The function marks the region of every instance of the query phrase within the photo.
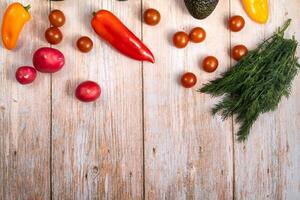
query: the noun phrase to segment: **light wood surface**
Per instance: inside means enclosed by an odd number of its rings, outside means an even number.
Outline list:
[[[49,75],[39,74],[36,81],[30,86],[23,86],[17,83],[15,79],[15,71],[19,66],[28,65],[32,65],[32,56],[34,52],[38,47],[47,45],[43,38],[42,32],[47,28],[48,24],[36,19],[46,19],[49,11],[48,4],[45,0],[36,5],[33,0],[24,2],[24,4],[32,4],[31,12],[34,13],[34,19],[26,26],[22,35],[17,49],[13,51],[8,51],[1,46],[0,55],[0,155],[0,200],[21,199],[50,199],[50,155],[51,109],[50,90],[51,84]],[[12,1],[0,0],[1,20],[6,8]]]
[[[158,57],[155,66],[145,63],[143,69],[144,84],[145,148],[145,193],[146,199],[232,199],[232,129],[230,120],[223,123],[220,117],[212,117],[209,111],[215,101],[207,96],[198,93],[193,89],[186,89],[180,86],[179,81],[181,74],[188,71],[194,72],[199,77],[199,83],[197,87],[211,79],[229,67],[230,61],[227,53],[230,46],[230,33],[223,25],[225,17],[229,15],[229,2],[221,1],[217,9],[207,20],[201,21],[192,18],[184,9],[183,0],[172,0],[158,1],[146,0],[143,5],[144,10],[151,7],[158,9],[162,14],[162,21],[159,26],[153,27],[143,24],[143,31],[144,41],[149,44],[151,48]],[[207,31],[208,37],[203,44],[190,44],[184,49],[177,49],[171,44],[172,34],[179,31],[189,32],[194,26],[201,26]],[[220,62],[220,67],[217,73],[207,74],[199,68],[200,61],[209,54],[217,55]],[[153,40],[153,35],[160,35],[158,40]],[[219,32],[220,36],[216,36]]]
[[[53,158],[52,163],[53,177],[52,182],[54,199],[122,199],[141,199],[143,192],[143,158],[142,87],[141,64],[121,55],[102,41],[93,32],[90,26],[90,22],[93,12],[101,8],[111,10],[125,22],[137,35],[141,36],[141,24],[138,15],[141,2],[137,0],[131,1],[131,7],[116,1],[88,1],[84,3],[80,0],[75,1],[66,1],[58,3],[52,3],[51,8],[63,10],[69,19],[62,30],[66,36],[64,42],[57,47],[67,54],[66,66],[60,73],[53,75],[52,92],[52,115],[53,119],[52,130],[53,147],[52,152]],[[76,85],[85,80],[92,80],[100,83],[103,89],[100,101],[89,104],[78,102],[74,97],[74,92]],[[83,35],[91,37],[95,45],[93,50],[88,54],[83,54],[74,48],[77,39]]]
[[[24,5],[30,3],[32,7],[30,11],[32,18],[23,31],[18,48],[12,52],[0,47],[0,200],[63,199],[171,199],[236,199],[251,200],[280,199],[295,200],[300,199],[300,110],[299,106],[300,94],[300,75],[295,80],[292,94],[288,100],[284,99],[276,112],[264,114],[255,125],[248,140],[243,143],[237,142],[234,134],[239,126],[230,119],[223,122],[220,116],[212,117],[209,111],[217,99],[195,92],[196,88],[221,74],[235,62],[228,57],[231,46],[241,43],[253,48],[270,34],[288,18],[293,18],[293,23],[288,32],[288,36],[295,35],[300,42],[300,2],[296,0],[279,0],[270,2],[270,22],[264,26],[256,24],[248,18],[239,1],[231,0],[221,1],[213,14],[203,21],[191,18],[184,6],[183,0],[129,0],[124,2],[113,0],[67,0],[58,2],[23,0]],[[50,45],[44,40],[44,33],[49,24],[47,16],[51,9],[61,9],[67,17],[66,23],[61,29],[65,37],[62,43],[53,47],[60,49],[66,56],[66,65],[61,71],[52,75],[39,73],[37,79],[32,85],[22,86],[15,81],[14,74],[18,66],[31,65],[32,55],[37,48]],[[149,46],[156,58],[155,64],[137,62],[120,54],[99,38],[90,27],[91,13],[100,9],[108,9],[114,13],[139,37]],[[207,33],[206,42],[199,44],[190,43],[186,49],[176,49],[172,44],[172,35],[179,30],[188,32],[195,26],[203,27]],[[75,99],[74,92],[77,85],[83,80],[92,80],[98,82],[102,88],[101,99],[94,103],[82,103]],[[246,28],[238,33],[231,33],[226,26],[226,21],[230,15],[242,15],[246,20]],[[213,74],[206,73],[198,66],[206,55],[215,55],[220,61],[220,68]],[[162,18],[160,24],[154,27],[146,25],[142,20],[142,13],[148,8],[154,8],[160,11]],[[193,89],[183,89],[178,82],[182,72],[192,71],[198,76],[198,85]],[[91,37],[94,42],[94,49],[88,54],[80,53],[75,46],[76,40],[83,35]],[[0,4],[0,21],[7,5],[14,1],[2,0]]]

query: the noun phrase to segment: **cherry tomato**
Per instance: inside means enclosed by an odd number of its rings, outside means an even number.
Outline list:
[[[219,64],[217,58],[213,56],[210,56],[206,57],[203,61],[202,66],[204,70],[205,71],[210,73],[214,72],[217,68]]]
[[[32,67],[28,66],[23,66],[18,68],[15,74],[16,80],[21,84],[27,84],[32,83],[35,79],[37,75],[36,69]]]
[[[59,29],[60,28],[55,27],[51,27],[47,29],[45,33],[45,37],[48,42],[48,43],[53,44],[57,44],[61,42],[63,38],[63,34],[62,33]]]
[[[228,23],[229,23],[228,25],[231,31],[236,32],[237,32],[243,29],[245,25],[245,21],[243,17],[241,16],[234,16],[230,18]]]
[[[234,47],[233,46],[232,53],[232,58],[236,60],[237,61],[238,61],[248,54],[248,50],[246,46],[242,45],[238,45]]]
[[[99,97],[101,93],[101,89],[99,85],[95,82],[91,81],[85,81],[78,85],[75,92],[76,97],[81,101],[86,102],[90,102],[94,101],[99,98]]]
[[[190,35],[190,40],[195,43],[199,43],[204,41],[206,37],[206,33],[204,29],[200,27],[195,27],[197,28],[192,29],[192,32],[191,30],[189,37]]]
[[[176,33],[175,33],[173,37],[173,41],[174,45],[178,48],[182,48],[186,47],[189,41],[189,36],[184,32],[178,32]]]
[[[190,88],[196,85],[197,81],[197,77],[195,76],[196,75],[190,72],[188,72],[184,74],[183,75],[181,78],[181,82],[182,86],[186,88]]]
[[[49,20],[52,25],[56,27],[60,27],[64,25],[65,23],[65,16],[63,12],[59,10],[53,10],[49,15]]]
[[[160,15],[159,11],[158,11],[154,9],[147,9],[144,14],[144,19],[145,23],[152,26],[157,25],[160,21],[161,16]]]
[[[84,36],[80,38],[79,38],[77,42],[77,46],[80,51],[85,53],[91,51],[93,47],[93,42],[89,37],[85,36]]]

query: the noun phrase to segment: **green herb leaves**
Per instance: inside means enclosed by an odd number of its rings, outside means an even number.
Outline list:
[[[292,82],[300,67],[297,60],[296,54],[297,42],[294,38],[290,39],[284,39],[284,32],[290,24],[291,20],[288,20],[274,35],[265,41],[256,49],[252,51],[234,67],[225,73],[222,77],[212,81],[198,91],[209,94],[213,96],[223,96],[223,98],[212,110],[212,114],[220,113],[224,119],[236,115],[236,121],[241,125],[237,134],[238,136],[238,140],[243,141],[248,137],[252,126],[259,116],[260,114],[275,110],[283,96],[287,97],[290,93]]]

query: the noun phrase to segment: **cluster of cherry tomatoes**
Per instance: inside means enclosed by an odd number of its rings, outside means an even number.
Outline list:
[[[196,27],[192,29],[189,35],[186,33],[182,31],[176,32],[173,37],[173,41],[174,45],[178,48],[185,48],[188,44],[190,41],[195,43],[199,43],[203,42],[206,38],[206,33],[204,29],[200,27]]]
[[[54,10],[50,12],[49,16],[49,20],[52,26],[47,29],[45,33],[45,37],[48,42],[49,43],[53,45],[59,44],[63,39],[63,35],[59,28],[65,24],[65,16],[63,12],[59,10]],[[89,37],[85,36],[82,37],[77,40],[77,46],[80,51],[85,53],[90,51],[93,47],[93,42]]]
[[[191,30],[189,34],[182,31],[175,33],[173,37],[173,44],[178,48],[185,48],[190,41],[194,43],[199,43],[203,42],[206,38],[206,31],[200,27],[196,27]],[[151,8],[144,12],[144,22],[149,25],[153,26],[159,24],[161,17],[159,11]],[[218,67],[219,63],[217,58],[213,56],[207,56],[202,63],[202,67],[205,72],[211,73],[215,71]],[[234,16],[229,19],[228,24],[229,29],[234,32],[240,31],[244,28],[245,24],[245,20],[240,16]],[[190,88],[196,85],[197,79],[196,75],[190,72],[186,72],[181,78],[181,82],[184,87]],[[243,45],[238,45],[232,48],[231,54],[232,58],[238,61],[244,57],[248,52],[248,48]]]
[[[65,16],[63,12],[59,10],[53,10],[49,15],[49,20],[52,26],[48,28],[45,32],[45,37],[48,42],[49,43],[55,45],[60,43],[63,39],[63,35],[59,28],[65,24]]]
[[[174,34],[173,38],[173,42],[176,47],[178,48],[182,48],[186,47],[190,40],[191,41],[195,43],[199,43],[204,41],[206,37],[206,33],[204,29],[200,27],[196,27],[191,31],[189,35],[186,33],[181,31]],[[215,72],[218,67],[219,63],[217,58],[213,56],[208,56],[203,60],[202,65],[203,70],[209,73]],[[245,24],[245,20],[240,16],[234,16],[229,19],[228,24],[229,29],[234,32],[238,32],[242,30],[244,28]],[[231,52],[231,56],[234,60],[238,61],[248,54],[248,50],[246,46],[242,45],[237,45],[232,48]],[[188,73],[183,74],[181,78],[181,82],[182,86],[186,88],[190,88],[196,85],[197,81],[197,79],[196,75],[190,72],[186,72]]]

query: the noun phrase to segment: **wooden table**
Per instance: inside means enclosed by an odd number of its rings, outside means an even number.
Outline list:
[[[300,199],[300,75],[295,79],[292,95],[288,100],[284,99],[276,112],[263,115],[255,125],[248,140],[243,143],[237,142],[234,134],[238,127],[231,119],[223,122],[220,116],[212,117],[208,111],[217,100],[196,92],[195,89],[185,89],[179,85],[178,78],[184,71],[191,71],[198,75],[199,81],[198,87],[222,73],[234,63],[228,55],[231,46],[242,43],[252,48],[269,35],[288,18],[294,19],[288,35],[295,35],[300,41],[300,0],[270,0],[271,17],[267,25],[259,25],[249,20],[238,0],[221,0],[216,10],[208,19],[200,21],[192,18],[184,7],[183,0],[130,0],[123,2],[112,0],[66,0],[62,2],[49,2],[45,0],[20,1],[25,4],[31,3],[32,20],[26,26],[20,39],[19,48],[14,51],[0,49],[0,200],[63,199],[169,199],[198,199],[293,200]],[[90,26],[91,13],[99,9],[107,9],[112,11],[146,43],[156,56],[156,64],[136,62],[118,53],[95,35]],[[14,78],[16,68],[23,65],[32,65],[32,54],[38,47],[49,46],[44,38],[44,32],[49,25],[47,18],[50,9],[61,9],[68,19],[62,29],[64,36],[63,42],[55,47],[65,53],[66,65],[61,71],[52,75],[39,73],[37,79],[32,85],[24,86],[18,84]],[[202,44],[190,44],[186,49],[177,49],[170,43],[173,33],[180,30],[188,32],[195,26],[205,27],[208,39]],[[99,82],[103,90],[101,99],[94,103],[82,103],[74,98],[74,90],[77,84],[85,80],[93,80]],[[141,19],[142,12],[151,6],[161,11],[162,21],[158,26],[151,27],[143,23]],[[211,74],[206,73],[199,68],[199,64],[206,55],[216,55],[221,63],[218,72]],[[238,14],[244,16],[247,24],[244,30],[238,33],[231,33],[226,27],[226,21],[229,16]],[[82,54],[75,47],[76,39],[82,35],[89,35],[94,42],[94,50],[88,54]],[[12,0],[0,0],[1,15]]]

